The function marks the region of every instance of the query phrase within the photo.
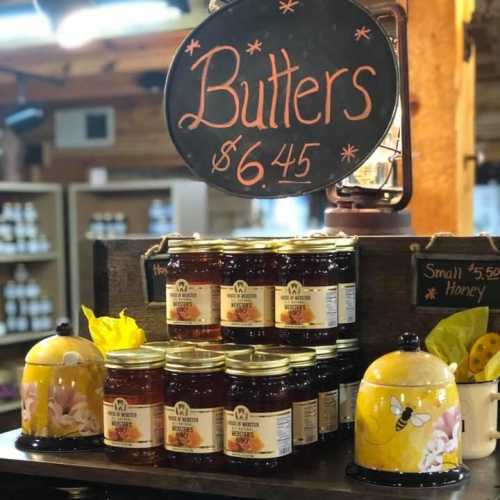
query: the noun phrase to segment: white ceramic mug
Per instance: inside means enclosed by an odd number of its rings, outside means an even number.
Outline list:
[[[463,459],[477,459],[487,457],[495,451],[498,439],[500,439],[500,432],[497,431],[498,405],[500,398],[498,391],[498,381],[489,382],[457,384],[460,400],[462,420],[462,435]]]

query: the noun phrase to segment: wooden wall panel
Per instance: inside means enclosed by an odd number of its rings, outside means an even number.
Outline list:
[[[411,208],[415,230],[419,234],[430,234],[446,230],[458,234],[470,234],[472,230],[472,190],[474,175],[473,168],[465,164],[464,157],[474,152],[474,57],[467,64],[463,60],[463,23],[470,18],[474,5],[474,0],[434,0],[431,5],[420,0],[409,0],[410,84],[414,111],[412,116],[415,184],[415,192]]]

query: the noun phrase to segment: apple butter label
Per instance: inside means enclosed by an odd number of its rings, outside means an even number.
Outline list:
[[[224,426],[225,432],[224,453],[229,456],[241,458],[263,459],[276,458],[292,454],[292,409],[275,412],[265,413],[252,413],[246,406],[238,405],[231,411],[225,409]]]
[[[221,325],[224,327],[268,327],[274,325],[274,287],[270,286],[251,286],[242,280],[238,280],[231,286],[221,286]]]
[[[354,422],[356,403],[356,401],[360,383],[359,381],[350,383],[339,384],[339,419],[340,423],[350,423]]]
[[[337,286],[326,286],[308,287],[304,286],[298,281],[290,281],[287,286],[279,286],[275,288],[275,296],[276,304],[275,317],[276,327],[286,329],[311,329],[334,328],[337,326]]]
[[[200,454],[222,452],[223,448],[223,407],[213,408],[196,409],[191,407],[185,402],[181,401],[172,406],[165,406],[165,448],[169,451],[185,453],[193,453]]]
[[[167,284],[166,290],[167,324],[174,325],[211,325],[219,323],[220,311],[220,287],[217,285],[205,285],[191,284],[185,280],[181,279],[172,284]]]
[[[163,407],[162,403],[150,404],[134,404],[136,400],[126,396],[106,396],[104,402],[104,445],[123,448],[154,448],[162,445],[163,441]]]
[[[337,431],[338,427],[338,390],[335,390],[319,393],[319,434],[325,434]]]
[[[339,324],[350,324],[356,322],[356,283],[339,283],[338,298],[338,320]]]
[[[309,401],[295,402],[293,404],[293,442],[294,446],[298,446],[305,445],[317,442],[318,438],[318,399],[314,399]]]

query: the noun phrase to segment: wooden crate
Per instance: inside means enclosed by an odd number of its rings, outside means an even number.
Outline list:
[[[411,245],[417,243],[425,247],[430,238],[414,237],[361,237],[360,242],[360,287],[358,312],[359,322],[358,334],[364,355],[367,362],[390,350],[395,350],[398,336],[407,331],[415,332],[424,338],[438,321],[450,313],[444,311],[432,312],[417,311],[411,303],[412,283]],[[145,307],[139,260],[144,251],[158,240],[145,239],[97,241],[94,247],[95,305],[97,314],[117,315],[122,308],[126,307],[129,314],[134,317],[145,330],[149,340],[166,339],[165,311],[163,307]],[[485,238],[460,238],[442,238],[434,244],[433,251],[446,254],[462,253],[476,255],[491,253],[491,248]],[[491,314],[491,328],[500,332],[500,313]],[[500,245],[500,238],[496,238],[496,245]]]

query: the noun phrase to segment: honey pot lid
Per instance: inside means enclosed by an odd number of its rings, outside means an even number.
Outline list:
[[[417,335],[410,333],[404,333],[399,340],[400,350],[384,355],[372,363],[366,371],[363,380],[376,385],[407,387],[446,385],[455,381],[454,376],[447,364],[437,357],[429,353],[420,350],[420,340]]]
[[[26,355],[25,360],[26,364],[50,366],[73,366],[83,364],[103,363],[104,359],[101,353],[94,343],[89,340],[74,335],[72,328],[68,323],[62,323],[56,329],[56,335],[43,339],[32,347]]]

